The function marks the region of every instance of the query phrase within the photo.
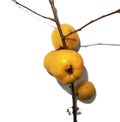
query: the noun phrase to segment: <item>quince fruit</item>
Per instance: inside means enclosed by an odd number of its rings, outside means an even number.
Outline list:
[[[78,50],[80,46],[80,39],[78,35],[78,33],[73,33],[75,34],[72,34],[65,38],[65,42],[68,49],[72,49],[78,51]],[[51,39],[52,41],[52,43],[55,49],[59,49],[63,47],[62,41],[58,30],[59,29],[55,28],[52,33]],[[65,35],[66,35],[70,33],[71,32],[75,31],[75,30],[71,25],[67,24],[62,24],[60,25],[64,36]]]
[[[81,100],[88,100],[92,98],[95,93],[95,88],[92,82],[88,81],[83,81],[79,83],[76,85],[76,93],[77,97]]]
[[[71,83],[80,78],[83,72],[83,60],[81,55],[77,52],[73,50],[63,49],[59,50],[58,50],[51,61],[50,68],[50,73],[60,82],[64,84],[68,84]]]
[[[57,51],[53,50],[51,51],[45,56],[44,61],[43,63],[46,70],[50,73],[50,68],[51,60]]]

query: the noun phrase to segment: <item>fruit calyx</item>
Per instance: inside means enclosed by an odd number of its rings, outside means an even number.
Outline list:
[[[70,75],[74,72],[73,71],[72,65],[71,65],[64,70]]]

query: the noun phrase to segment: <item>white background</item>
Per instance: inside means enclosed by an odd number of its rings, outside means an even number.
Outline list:
[[[10,0],[1,0],[0,3],[0,122],[68,122],[72,122],[72,116],[69,116],[66,111],[67,108],[72,106],[72,101],[71,96],[64,90],[61,87],[54,78],[47,73],[43,66],[43,60],[45,55],[50,51],[54,49],[51,42],[51,33],[55,26],[55,23],[52,22],[28,13],[17,6]],[[78,101],[78,105],[82,114],[78,116],[78,122],[95,122],[99,121],[119,122],[120,120],[119,114],[120,112],[120,46],[92,46],[94,47],[81,48],[79,52],[83,56],[84,62],[88,72],[89,80],[94,83],[97,92],[96,99],[90,104],[86,104]],[[55,4],[58,10],[59,19],[61,23],[68,23],[72,25],[77,29],[91,20],[108,13],[116,10],[120,8],[120,0],[55,0]],[[79,33],[82,45],[96,43],[116,43],[120,44],[120,14],[115,14],[90,25],[84,29]],[[38,12],[49,17],[53,17],[51,9],[48,0],[19,0],[19,2],[23,4],[28,6]]]

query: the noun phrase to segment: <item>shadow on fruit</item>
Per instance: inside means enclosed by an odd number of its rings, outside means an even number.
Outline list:
[[[81,45],[80,40],[79,43],[77,47],[76,46],[75,51],[77,51],[77,53],[80,49]]]
[[[78,84],[83,81],[88,81],[88,73],[86,68],[84,65],[84,70],[82,75],[79,79],[74,82],[74,85],[76,88],[77,84]],[[84,100],[78,99],[76,96],[76,100],[77,100],[84,103],[89,104],[93,102],[95,100],[96,96],[96,88],[94,94],[90,99]],[[71,84],[63,84],[58,81],[58,83],[65,91],[71,95]]]
[[[82,76],[81,75],[80,79],[76,80],[74,83],[75,87],[76,85],[76,84],[82,81],[88,81],[88,73],[86,68],[85,67],[84,65],[84,70]],[[72,85],[68,84],[63,84],[58,81],[58,83],[65,91],[71,95],[71,87],[70,86]]]
[[[95,100],[97,92],[96,93],[96,89],[95,88],[95,92],[93,96],[91,96],[93,97],[87,100],[85,100],[77,99],[77,100],[84,103],[89,104],[93,102]]]

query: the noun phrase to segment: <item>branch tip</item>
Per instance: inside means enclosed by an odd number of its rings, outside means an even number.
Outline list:
[[[119,8],[117,13],[120,13],[120,9]]]
[[[112,12],[101,16],[93,20],[92,20],[84,25],[78,29],[74,31],[69,33],[70,34],[65,35],[65,37],[68,37],[70,35],[82,30],[82,29],[95,22],[99,20],[114,14],[119,13],[120,13],[120,9],[117,10]]]
[[[20,3],[15,0],[12,0],[15,4],[23,8],[24,8],[29,11],[37,15],[38,16],[42,17],[42,18],[50,20],[54,22],[55,22],[54,18],[47,17],[38,13],[35,11]]]

